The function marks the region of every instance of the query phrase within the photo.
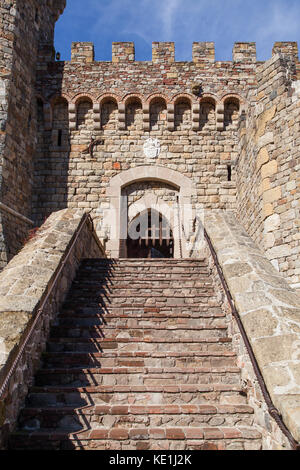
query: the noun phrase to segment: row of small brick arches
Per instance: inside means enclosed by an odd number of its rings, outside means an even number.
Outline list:
[[[191,126],[193,130],[199,130],[201,122],[204,123],[208,120],[208,113],[214,113],[217,130],[223,130],[228,123],[232,122],[232,116],[240,113],[244,106],[244,101],[238,94],[226,94],[221,99],[211,94],[205,94],[198,98],[186,93],[177,94],[171,99],[161,94],[154,94],[145,99],[140,94],[129,94],[122,98],[112,93],[108,93],[96,98],[89,94],[81,94],[71,98],[66,95],[55,96],[47,103],[39,97],[39,105],[43,107],[43,116],[45,128],[51,130],[57,107],[61,108],[61,115],[65,115],[65,120],[68,119],[68,126],[70,130],[77,130],[81,122],[78,117],[84,112],[93,111],[94,126],[95,130],[104,128],[107,123],[107,117],[110,113],[109,111],[113,110],[117,112],[118,130],[125,130],[127,126],[127,114],[132,112],[133,107],[142,113],[143,127],[145,131],[150,130],[151,117],[154,109],[159,109],[166,112],[166,122],[168,130],[174,130],[174,124],[182,112],[186,110],[190,112],[190,116]]]

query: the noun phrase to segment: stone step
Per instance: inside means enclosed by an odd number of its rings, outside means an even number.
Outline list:
[[[164,329],[168,331],[172,329],[198,330],[209,329],[226,329],[227,327],[223,318],[205,318],[165,317],[157,318],[153,317],[147,318],[147,316],[133,318],[126,315],[121,318],[117,316],[113,317],[104,316],[100,315],[96,316],[79,316],[59,316],[55,324],[58,326],[80,327],[78,326],[97,326],[95,325],[105,326],[105,331],[110,332],[112,328],[117,329],[122,329],[124,332],[131,329],[148,330],[155,329],[160,330]]]
[[[69,316],[89,316],[98,315],[107,318],[127,318],[125,317],[136,318],[142,317],[149,318],[163,318],[168,317],[177,318],[191,318],[214,317],[224,317],[226,316],[219,305],[215,306],[199,305],[184,307],[186,306],[169,306],[155,307],[151,306],[147,307],[142,306],[140,307],[132,305],[128,306],[110,306],[104,307],[98,304],[90,307],[79,306],[75,303],[71,306],[70,301],[67,306],[66,303],[57,318]]]
[[[105,323],[117,325],[130,324],[134,325],[136,324],[145,325],[150,322],[154,327],[159,324],[191,325],[204,322],[223,323],[224,325],[225,313],[220,310],[212,309],[205,311],[196,309],[188,313],[184,313],[180,314],[175,312],[170,312],[170,308],[166,310],[152,307],[144,309],[117,309],[117,313],[105,313],[101,308],[97,309],[78,309],[77,311],[71,310],[63,310],[57,317],[57,321],[64,322],[69,319],[73,320],[74,319],[90,320],[92,318],[96,320],[100,319]]]
[[[224,318],[217,318],[205,317],[191,318],[166,316],[157,318],[150,316],[137,317],[135,318],[127,315],[111,317],[107,315],[72,315],[63,316],[65,315],[59,315],[55,322],[55,326],[63,326],[76,327],[87,326],[91,327],[100,325],[106,328],[106,331],[111,331],[111,329],[122,329],[125,333],[128,329],[151,330],[155,329],[160,330],[165,329],[166,331],[179,329],[191,330],[216,329],[226,329],[227,327]]]
[[[150,296],[146,297],[133,296],[124,298],[123,296],[113,298],[100,296],[88,297],[81,297],[79,295],[76,299],[66,301],[64,308],[70,310],[70,309],[91,308],[96,308],[101,307],[108,312],[113,308],[163,308],[168,309],[179,308],[187,310],[191,307],[194,311],[198,308],[200,310],[206,310],[213,307],[220,307],[220,303],[214,298],[210,296],[184,297],[175,297],[163,298]]]
[[[189,355],[174,353],[177,355],[172,357],[172,351],[168,355],[164,353],[162,357],[156,357],[160,355],[147,353],[143,356],[128,357],[128,355],[123,357],[115,356],[105,357],[103,353],[99,352],[88,353],[86,352],[47,352],[42,355],[43,363],[45,369],[54,367],[69,366],[84,366],[117,367],[156,367],[160,368],[183,367],[211,367],[236,366],[236,357],[234,353],[227,353],[226,356],[219,353],[214,355],[210,353],[200,355],[193,353]]]
[[[67,300],[64,305],[64,310],[74,310],[78,311],[84,308],[93,309],[100,309],[104,312],[110,313],[116,309],[160,309],[172,311],[174,312],[180,309],[186,312],[190,309],[193,311],[206,311],[215,308],[220,308],[220,302],[212,297],[208,297],[195,299],[187,299],[185,303],[185,298],[179,299],[170,298],[167,302],[162,302],[158,299],[152,297],[142,300],[143,299],[132,298],[122,299],[122,296],[113,303],[108,299],[104,300],[101,296],[97,299],[93,298],[87,299],[88,298],[76,299],[76,301]]]
[[[32,387],[27,397],[27,405],[30,407],[49,407],[58,408],[66,406],[81,407],[97,404],[124,405],[128,404],[128,399],[133,404],[141,405],[190,404],[246,404],[247,396],[239,384],[216,383],[209,383],[165,385],[163,384],[149,386],[119,385],[114,386],[110,385],[105,386],[101,385],[92,385],[84,387],[78,387],[66,385],[36,386]]]
[[[78,297],[87,298],[101,296],[107,296],[111,299],[118,297],[129,297],[134,296],[143,297],[156,296],[169,298],[170,297],[210,297],[214,295],[214,291],[211,286],[199,288],[198,287],[184,288],[179,288],[178,285],[173,288],[168,287],[164,289],[162,286],[156,287],[142,287],[136,288],[133,286],[127,287],[119,286],[114,288],[110,287],[95,286],[92,288],[88,286],[82,286],[77,289],[73,287],[69,294],[75,301]]]
[[[91,279],[90,277],[81,277],[73,282],[72,289],[70,292],[76,291],[78,289],[96,289],[103,288],[110,292],[120,289],[154,289],[152,290],[161,289],[166,289],[178,290],[178,280],[165,279],[165,278],[160,279],[155,276],[155,280],[151,279],[141,279],[139,280],[135,278],[131,279],[118,279],[112,278],[108,281]],[[184,284],[184,288],[203,289],[213,289],[213,285],[209,277],[206,279],[198,279],[186,280]]]
[[[157,271],[150,272],[137,271],[139,272],[132,271],[130,272],[116,271],[112,273],[108,273],[104,270],[95,272],[85,273],[79,272],[75,280],[77,282],[93,282],[100,283],[104,285],[109,285],[118,283],[124,283],[135,282],[139,284],[143,282],[148,284],[157,281],[172,285],[179,282],[195,282],[199,281],[205,283],[211,283],[211,278],[208,272],[203,269],[203,272],[199,273],[191,272],[186,271],[180,274],[166,271],[162,273]]]
[[[169,258],[160,259],[156,258],[119,258],[115,259],[101,258],[97,258],[83,259],[81,263],[81,270],[85,267],[92,268],[96,266],[107,266],[111,267],[116,266],[143,266],[152,265],[161,266],[170,265],[174,266],[178,265],[181,266],[185,266],[207,264],[207,258],[203,257],[196,258],[182,258],[181,259]]]
[[[35,432],[27,431],[20,431],[12,436],[10,449],[41,449],[62,450],[66,449],[131,450],[188,450],[209,449],[220,450],[231,449],[238,450],[261,449],[261,434],[251,427],[210,427],[206,426],[200,427],[162,427],[149,428],[140,426],[139,428],[132,428],[120,427],[114,428],[104,427],[92,430],[88,430],[77,433],[58,432],[50,429]]]
[[[151,264],[147,265],[141,265],[115,266],[111,268],[103,266],[91,267],[83,267],[80,271],[80,275],[83,276],[93,274],[100,275],[104,275],[108,277],[114,277],[115,274],[129,274],[136,275],[137,273],[145,275],[152,275],[159,274],[157,275],[170,274],[184,275],[186,276],[189,274],[208,274],[208,267],[205,265],[200,265],[196,264],[192,265],[170,265],[166,264],[160,265],[155,264]]]
[[[159,340],[153,340],[134,338],[119,338],[117,341],[116,338],[108,337],[102,338],[98,331],[93,338],[89,333],[86,337],[80,336],[80,331],[76,333],[79,336],[70,337],[62,336],[58,334],[55,338],[54,334],[56,333],[53,328],[49,343],[66,344],[80,344],[84,343],[89,345],[93,344],[101,351],[105,351],[109,350],[124,352],[132,352],[136,353],[141,351],[154,352],[158,352],[173,351],[183,353],[187,351],[194,352],[202,352],[217,351],[221,352],[227,350],[233,339],[226,337],[220,338],[212,337],[194,341],[181,339],[171,341],[161,337]]]
[[[36,375],[35,380],[36,385],[71,385],[79,387],[89,386],[94,384],[103,385],[141,385],[150,386],[163,384],[167,385],[175,383],[185,384],[206,383],[220,382],[221,383],[240,384],[240,369],[235,366],[209,367],[173,367],[169,368],[147,367],[118,367],[104,368],[95,366],[86,368],[78,367],[72,367],[40,369]]]
[[[132,328],[125,330],[121,328],[115,328],[107,326],[103,327],[102,325],[88,326],[81,325],[83,326],[72,327],[68,326],[53,326],[51,337],[66,337],[81,338],[104,338],[108,341],[114,341],[123,342],[134,341],[163,342],[163,343],[176,341],[183,342],[190,342],[203,340],[213,338],[218,338],[218,339],[226,337],[226,327],[219,328],[213,327],[186,329],[184,326],[183,328],[169,329],[163,328],[154,330],[152,329],[146,329]]]
[[[178,299],[198,299],[200,303],[203,303],[203,299],[210,299],[214,294],[213,290],[195,289],[177,289],[177,292],[173,292],[169,289],[156,289],[156,291],[152,289],[143,289],[142,291],[133,289],[116,289],[113,294],[112,292],[109,293],[102,289],[95,289],[95,292],[91,289],[79,289],[76,291],[72,292],[72,301],[76,302],[78,298],[86,300],[102,298],[105,303],[106,299],[110,303],[120,303],[119,299],[123,299],[122,303],[126,303],[126,299],[130,299],[130,302],[139,302],[145,303],[150,298],[155,298],[156,302],[166,302],[170,299],[174,299],[180,303],[183,301]],[[195,300],[185,303],[196,303]]]
[[[170,427],[188,426],[192,428],[207,425],[213,427],[226,426],[231,427],[238,426],[251,426],[253,422],[253,409],[249,406],[243,405],[140,405],[93,405],[82,408],[67,407],[55,408],[51,407],[39,408],[24,408],[19,418],[19,428],[29,431],[38,431],[44,428],[54,428],[71,432],[83,430],[88,426],[91,430],[107,426],[111,428],[122,427],[138,428],[142,425],[146,428],[161,427],[159,428]]]

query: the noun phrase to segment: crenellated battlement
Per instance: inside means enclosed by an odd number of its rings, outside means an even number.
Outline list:
[[[215,62],[215,46],[214,42],[194,42],[193,45],[193,62],[197,63],[201,63],[202,61],[207,62]]]
[[[94,44],[91,42],[74,42],[72,43],[71,52],[71,61],[74,62],[79,62],[88,63],[94,61]]]
[[[112,63],[129,62],[133,62],[135,59],[135,46],[133,42],[113,42],[112,47]]]
[[[254,63],[257,61],[256,52],[256,43],[252,42],[238,42],[234,44],[232,55],[233,57],[233,62],[247,62]]]
[[[298,52],[298,46],[297,42],[275,42],[275,43],[272,50],[272,55],[274,55],[277,53],[283,54],[289,56],[290,56],[297,62],[299,61]]]
[[[253,64],[257,62],[256,47],[256,42],[236,42],[233,47],[232,56],[232,63]],[[152,64],[172,64],[176,62],[175,57],[175,46],[174,42],[152,42]],[[194,42],[192,49],[192,62],[199,65],[208,65],[216,62],[215,57],[215,46],[214,42]],[[119,64],[117,63],[135,62],[135,46],[133,42],[112,42],[112,63]],[[73,42],[71,50],[71,61],[86,63],[94,61],[94,44],[90,42]],[[284,55],[293,57],[296,62],[298,62],[298,46],[296,42],[276,42],[273,47],[272,51],[272,55],[279,53]]]

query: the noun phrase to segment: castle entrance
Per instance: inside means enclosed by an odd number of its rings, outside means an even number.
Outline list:
[[[148,209],[136,216],[130,223],[128,227],[128,236],[126,242],[126,250],[128,258],[170,258],[174,257],[174,242],[172,230],[166,218],[162,214],[157,211],[152,209]]]

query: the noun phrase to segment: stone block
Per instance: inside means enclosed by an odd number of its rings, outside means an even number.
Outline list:
[[[90,42],[74,42],[72,43],[71,54],[71,62],[76,62],[89,63],[94,61],[94,44]]]
[[[194,42],[193,45],[193,62],[197,63],[214,62],[215,60],[215,44],[212,42]]]
[[[261,175],[262,179],[272,176],[277,173],[278,169],[278,165],[276,160],[272,160],[267,163],[261,166]]]
[[[261,148],[259,152],[258,151],[256,166],[258,171],[260,169],[262,165],[263,165],[269,161],[269,157],[268,150],[264,147],[262,148]]]
[[[281,187],[279,186],[277,187],[264,192],[263,195],[263,200],[264,204],[272,203],[278,201],[281,197],[282,196]]]
[[[170,64],[174,63],[175,59],[175,46],[174,42],[153,42],[152,45],[152,62],[155,64]]]
[[[234,44],[233,51],[233,62],[250,63],[255,63],[256,61],[256,44],[253,42],[238,42]]]
[[[276,259],[284,257],[287,257],[291,255],[291,246],[287,244],[285,244],[281,245],[275,246],[267,250],[267,255],[269,259]]]
[[[120,63],[133,62],[135,59],[135,46],[133,42],[113,42],[112,45],[112,62],[116,64]]]

